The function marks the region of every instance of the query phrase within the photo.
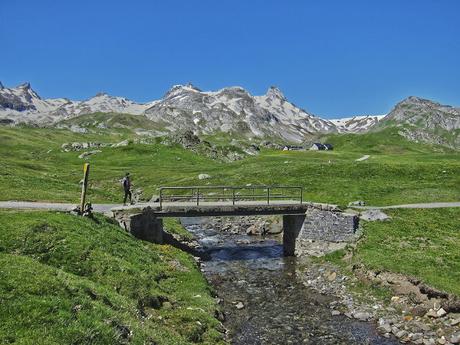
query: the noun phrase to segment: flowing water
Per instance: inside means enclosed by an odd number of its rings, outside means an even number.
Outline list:
[[[202,270],[222,301],[222,306],[226,319],[224,324],[229,331],[230,343],[239,345],[266,344],[398,344],[397,340],[380,337],[371,323],[353,320],[343,316],[331,316],[329,304],[334,298],[322,295],[304,286],[296,274],[297,258],[283,257],[282,246],[277,238],[264,238],[231,234],[202,228],[198,218],[188,218],[181,220],[187,229],[194,234],[204,250],[210,255],[211,259],[203,263]]]

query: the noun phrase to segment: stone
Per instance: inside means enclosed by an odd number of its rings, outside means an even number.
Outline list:
[[[403,319],[405,319],[403,320],[407,322],[413,320],[413,316],[411,315],[405,315]]]
[[[240,310],[244,308],[246,306],[241,302],[242,301],[238,302],[235,306],[238,310]]]
[[[357,206],[364,206],[367,204],[364,201],[360,200],[356,201],[354,201],[349,203],[348,206],[348,207]]]
[[[460,344],[460,331],[458,331],[454,333],[450,336],[449,341],[450,343],[455,344]]]
[[[90,156],[95,154],[98,153],[103,152],[100,150],[94,150],[92,151],[84,152],[78,156],[78,158],[83,159]]]
[[[431,330],[431,327],[428,325],[422,322],[415,322],[415,326],[419,329],[423,331],[427,332]]]
[[[439,317],[437,313],[434,309],[430,309],[425,315],[425,316],[433,318],[437,318]]]
[[[377,329],[379,332],[384,333],[391,333],[392,329],[390,325],[387,323],[380,325]]]
[[[400,339],[406,337],[408,335],[407,331],[403,330],[399,330],[395,335],[396,337]]]
[[[202,173],[203,174],[199,174],[198,177],[199,180],[210,179],[211,177],[210,175]]]
[[[337,275],[336,272],[331,272],[327,277],[327,278],[329,281],[333,281],[335,280]]]
[[[392,218],[390,217],[380,210],[376,209],[374,210],[368,210],[361,213],[360,218],[361,220],[370,221],[384,221]]]
[[[410,335],[410,339],[413,341],[415,341],[423,338],[423,334],[421,333],[414,333]]]
[[[391,297],[391,302],[395,303],[399,301],[400,299],[400,297],[398,296],[395,296]]]
[[[436,313],[438,317],[441,317],[447,314],[447,312],[442,308],[440,308]]]
[[[332,310],[331,313],[332,316],[336,316],[341,315],[341,312],[337,310]]]
[[[354,312],[353,315],[354,318],[357,319],[361,321],[366,321],[370,319],[371,319],[372,315],[370,313],[366,312],[361,312],[357,311],[359,312]]]
[[[460,318],[455,319],[451,320],[450,325],[451,326],[455,326],[459,324],[460,324]]]
[[[443,335],[441,338],[438,338],[437,343],[441,345],[445,345],[447,342],[447,341]]]
[[[115,144],[112,144],[111,147],[121,147],[128,146],[130,142],[128,139]]]

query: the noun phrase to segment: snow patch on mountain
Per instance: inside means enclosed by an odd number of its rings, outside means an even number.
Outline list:
[[[360,116],[356,116],[345,118],[333,119],[329,121],[334,124],[338,130],[339,133],[359,133],[368,131],[371,128],[376,125],[379,121],[383,119],[386,115],[364,115]]]

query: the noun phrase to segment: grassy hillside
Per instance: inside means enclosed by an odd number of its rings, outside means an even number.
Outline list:
[[[96,113],[87,114],[63,120],[57,123],[57,126],[63,127],[66,126],[78,126],[93,131],[97,131],[103,129],[124,129],[130,132],[135,129],[152,130],[161,130],[164,128],[159,124],[152,121],[145,116],[141,115],[136,115],[117,113],[103,113],[100,112]]]
[[[214,318],[215,304],[205,280],[191,257],[175,248],[147,243],[135,239],[102,216],[92,220],[60,213],[0,211],[1,220],[0,229],[0,344],[166,344],[170,345],[198,343],[203,344],[220,344],[222,335],[217,331],[220,323]]]
[[[442,153],[456,153],[452,150],[438,145],[423,145],[413,142],[407,140],[398,133],[399,129],[394,127],[390,127],[376,131],[360,134],[342,134],[330,135],[322,139],[343,151],[360,152],[366,151],[369,154],[395,154],[420,153],[431,154],[435,152]]]
[[[388,271],[400,273],[417,278],[429,285],[444,291],[460,296],[460,234],[459,230],[460,208],[446,208],[442,209],[404,209],[384,210],[393,219],[383,222],[362,222],[364,231],[352,258],[350,264],[359,263],[374,271]],[[342,264],[343,251],[339,251],[326,256],[331,261]]]
[[[262,150],[260,155],[229,163],[212,160],[176,146],[167,146],[160,144],[132,144],[124,147],[106,148],[85,160],[91,163],[90,188],[90,200],[94,202],[121,202],[121,193],[119,180],[127,170],[133,175],[134,186],[142,188],[147,199],[156,194],[158,186],[185,185],[218,185],[273,184],[302,185],[305,189],[305,200],[343,204],[360,199],[375,205],[436,201],[460,201],[460,160],[457,151],[436,152],[437,148],[407,142],[381,132],[374,134],[337,136],[329,138],[335,145],[335,150],[330,152],[305,152]],[[0,127],[0,182],[3,188],[0,200],[42,200],[76,202],[78,198],[83,160],[78,158],[79,152],[62,152],[61,147],[63,143],[76,141],[80,142],[95,141],[115,143],[130,137],[126,134],[106,131],[101,134],[77,134],[66,130]],[[197,177],[201,173],[212,175],[211,179],[200,181]],[[370,159],[360,162],[354,161],[366,153],[371,155]]]

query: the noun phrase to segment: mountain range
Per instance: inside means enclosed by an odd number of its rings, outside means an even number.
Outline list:
[[[115,97],[102,92],[85,101],[75,101],[65,98],[43,99],[26,83],[13,88],[6,88],[0,82],[0,123],[14,125],[22,123],[41,126],[55,126],[61,122],[87,114],[98,113],[112,113],[144,116],[164,132],[190,130],[197,134],[211,134],[219,132],[232,133],[249,137],[274,138],[288,142],[302,142],[318,135],[341,133],[360,133],[392,126],[400,127],[400,134],[411,140],[431,143],[454,147],[460,146],[459,136],[460,126],[460,109],[412,96],[405,99],[399,103],[386,115],[368,115],[332,120],[323,119],[310,113],[290,102],[277,87],[271,86],[265,95],[254,96],[241,87],[229,87],[216,91],[203,91],[190,84],[173,86],[161,99],[141,104],[122,97]]]

